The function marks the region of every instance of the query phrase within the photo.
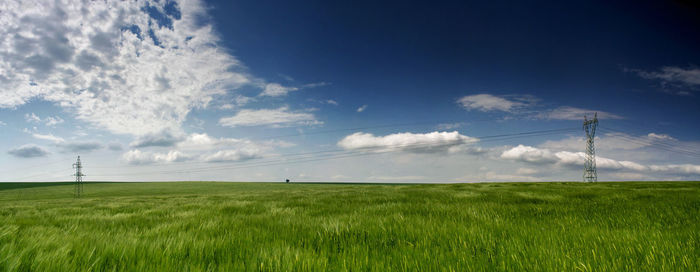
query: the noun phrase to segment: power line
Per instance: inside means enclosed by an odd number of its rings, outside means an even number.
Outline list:
[[[24,170],[40,167],[44,167],[61,163],[65,163],[66,158],[67,159],[71,157],[65,157],[63,158],[39,164],[17,168],[8,169],[4,170],[0,170],[0,173],[3,173],[11,171],[15,172],[20,172]]]
[[[636,132],[636,134],[639,134],[648,136],[648,127],[639,125],[630,121],[626,120],[618,120],[623,121],[622,123],[615,125],[621,128],[615,129],[607,126],[608,129],[616,131],[620,133],[629,134],[621,129],[624,128],[629,131]],[[685,143],[675,139],[669,139],[671,140],[660,142],[662,141],[655,141],[656,143],[679,148],[688,149],[693,149],[698,152],[700,152],[700,143],[696,142],[695,143],[691,142],[687,142]],[[652,140],[651,138],[647,140]],[[642,131],[642,133],[639,132]]]
[[[607,134],[608,137],[614,137],[619,138],[628,142],[642,145],[642,146],[655,148],[667,151],[674,153],[686,155],[691,156],[700,156],[700,152],[690,149],[679,149],[671,144],[653,141],[647,141],[637,138],[629,136],[626,133],[619,130],[608,128],[604,128],[600,128],[605,131],[613,132],[615,134]]]
[[[319,155],[315,157],[303,157],[292,159],[286,158],[278,160],[274,160],[250,162],[239,162],[234,165],[218,166],[212,166],[200,168],[195,168],[175,170],[158,170],[125,174],[109,175],[92,175],[95,176],[117,176],[166,173],[186,173],[206,171],[227,170],[254,167],[277,165],[291,163],[297,163],[344,158],[351,157],[373,155],[399,151],[408,151],[425,148],[439,148],[460,145],[453,142],[436,145],[432,143],[423,143],[376,147],[368,147],[351,150],[338,149],[299,153],[293,154],[283,154],[278,156],[295,156],[312,155],[326,153],[326,155]],[[563,129],[559,129],[535,131],[507,134],[481,136],[476,138],[482,139],[479,142],[485,142],[505,140],[517,138],[557,134],[565,132],[573,132],[577,128],[567,128]],[[477,142],[469,143],[473,144]]]
[[[245,138],[247,140],[266,140],[289,137],[310,135],[327,134],[337,132],[352,131],[356,131],[370,129],[384,128],[430,124],[438,125],[440,124],[453,122],[464,123],[462,120],[445,120],[437,122],[435,121],[413,122],[399,123],[386,124],[374,126],[355,127],[351,128],[337,129],[309,132],[291,134],[287,134],[261,137]],[[499,119],[487,118],[482,119],[471,120],[467,123],[493,122]],[[160,163],[152,163],[142,166],[169,166],[173,164],[173,162],[164,162]],[[97,166],[90,169],[120,168],[122,168],[121,166],[117,167],[108,167],[110,166],[101,167]],[[189,165],[196,164],[207,164],[211,162],[185,162]],[[528,119],[527,117],[511,118],[510,120],[517,120]],[[522,113],[534,113],[538,111],[530,111]]]

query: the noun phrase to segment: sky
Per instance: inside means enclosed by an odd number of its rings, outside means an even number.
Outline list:
[[[685,1],[586,1],[582,2],[442,1],[193,1],[15,1],[2,1],[0,5],[0,182],[73,180],[73,164],[80,155],[87,181],[163,181],[180,180],[292,182],[395,182],[582,181],[585,154],[584,116],[596,114],[599,122],[595,137],[597,173],[600,181],[629,180],[700,180],[700,7]]]

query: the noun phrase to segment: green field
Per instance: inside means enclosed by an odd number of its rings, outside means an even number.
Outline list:
[[[149,270],[170,271],[231,271],[235,270],[288,271],[294,270],[371,271],[404,270],[433,271],[540,271],[700,271],[700,182],[550,183],[502,183],[423,185],[280,184],[261,183],[172,182],[168,183],[86,183],[84,197],[74,200],[72,184],[0,184],[0,270],[21,271]]]

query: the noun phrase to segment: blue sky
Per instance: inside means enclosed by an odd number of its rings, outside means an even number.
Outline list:
[[[700,178],[700,142],[697,125],[700,121],[700,8],[678,2],[609,2],[561,3],[463,2],[352,1],[344,4],[325,1],[189,1],[108,1],[103,3],[11,1],[0,5],[0,138],[0,181],[44,181],[69,180],[74,159],[80,154],[85,163],[86,180],[161,180],[304,181],[439,182],[581,180],[585,142],[581,125],[584,114],[598,113],[597,159],[600,180],[683,180]]]

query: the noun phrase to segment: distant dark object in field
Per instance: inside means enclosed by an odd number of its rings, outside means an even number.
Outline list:
[[[288,179],[286,179],[286,183],[289,183],[291,181]]]

